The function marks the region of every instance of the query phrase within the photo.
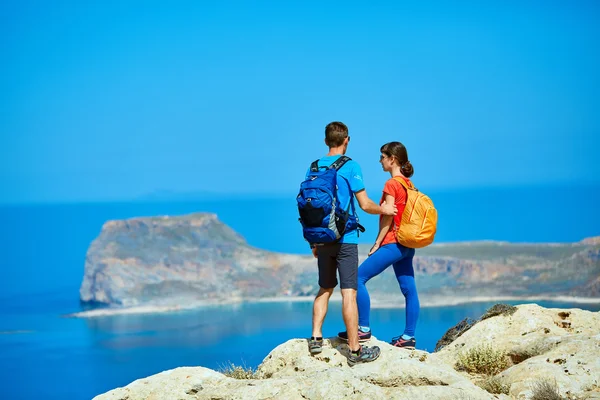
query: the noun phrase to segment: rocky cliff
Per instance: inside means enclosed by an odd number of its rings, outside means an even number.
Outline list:
[[[224,300],[257,298],[304,294],[312,291],[312,287],[303,287],[302,282],[309,281],[308,277],[315,269],[314,261],[307,257],[279,254],[250,247],[242,237],[218,220],[216,215],[203,213],[176,217],[137,218],[105,223],[99,236],[91,245],[87,253],[84,278],[80,290],[81,301],[111,305],[130,306],[145,304],[166,304],[202,301],[207,302]]]
[[[222,400],[247,399],[325,400],[338,399],[453,399],[600,399],[600,312],[590,312],[577,309],[561,310],[544,308],[532,304],[518,306],[509,312],[483,319],[437,353],[395,348],[374,338],[367,345],[378,345],[382,350],[380,358],[371,363],[349,367],[346,360],[347,346],[335,338],[326,339],[323,353],[314,357],[309,356],[306,339],[292,339],[275,348],[263,361],[255,373],[246,374],[243,379],[236,379],[203,367],[182,367],[138,380],[123,388],[116,389],[95,398],[99,400],[201,399]]]
[[[82,302],[115,306],[174,305],[313,295],[318,290],[316,262],[312,256],[286,255],[253,248],[239,235],[212,214],[199,213],[185,216],[138,218],[107,222],[88,250],[80,295]],[[420,292],[425,300],[443,302],[450,297],[497,296],[571,296],[600,297],[600,241],[592,238],[578,243],[556,244],[518,244],[491,242],[436,244],[418,251],[414,263]],[[375,304],[398,300],[398,285],[391,269],[369,282]],[[360,247],[360,259],[366,258],[368,247]]]

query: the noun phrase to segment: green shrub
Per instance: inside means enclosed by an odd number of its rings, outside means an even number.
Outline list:
[[[474,320],[470,318],[465,318],[456,325],[448,330],[443,336],[436,344],[434,352],[436,352],[455,341],[459,337],[477,323],[478,321]]]
[[[496,304],[490,308],[480,317],[480,321],[499,315],[508,316],[512,315],[517,311],[517,307],[511,305],[505,304]]]
[[[496,350],[489,345],[481,345],[464,352],[458,353],[458,360],[456,364],[456,369],[466,371],[470,373],[477,373],[490,375],[494,375],[504,370],[508,367],[508,363],[505,352],[498,350]]]
[[[477,323],[486,319],[499,315],[510,316],[517,311],[516,307],[506,304],[496,304],[490,308],[478,319],[474,320],[470,318],[465,318],[456,325],[448,330],[436,344],[434,351],[435,353],[454,341]]]

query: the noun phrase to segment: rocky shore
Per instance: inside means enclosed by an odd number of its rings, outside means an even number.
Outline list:
[[[313,257],[270,252],[249,246],[243,237],[221,222],[214,214],[199,213],[191,215],[136,218],[126,220],[108,221],[88,249],[80,292],[80,301],[94,309],[75,315],[80,316],[108,315],[120,313],[163,312],[207,305],[252,301],[294,301],[311,298],[318,291],[316,262]],[[418,286],[424,306],[457,304],[485,299],[489,300],[528,299],[535,300],[560,298],[600,303],[600,241],[590,238],[576,243],[529,244],[497,242],[482,242],[435,244],[417,252],[414,263]],[[402,305],[395,277],[390,269],[369,282],[374,307],[397,307]],[[368,248],[360,246],[359,257],[362,262],[367,256]]]

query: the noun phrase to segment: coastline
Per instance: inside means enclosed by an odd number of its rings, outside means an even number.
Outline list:
[[[154,314],[170,312],[187,311],[200,308],[249,303],[274,303],[297,302],[312,302],[315,296],[280,296],[265,298],[252,298],[246,299],[240,298],[218,301],[200,301],[183,305],[179,304],[169,305],[144,305],[120,308],[102,308],[62,315],[67,318],[89,318],[106,317],[122,315],[147,314]],[[541,295],[539,296],[484,296],[462,297],[430,297],[421,300],[421,308],[452,306],[471,303],[514,301],[524,301],[528,302],[545,301],[578,304],[600,304],[600,297],[594,298],[586,297]],[[383,309],[404,308],[404,302],[402,296],[393,298],[387,297],[383,299],[374,298],[370,306],[375,309]],[[341,302],[341,294],[337,292],[331,296],[331,301]]]

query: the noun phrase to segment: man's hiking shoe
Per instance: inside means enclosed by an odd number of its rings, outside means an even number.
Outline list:
[[[309,351],[312,355],[321,353],[322,351],[323,339],[321,338],[317,338],[311,337],[308,342],[309,347]]]
[[[362,342],[367,341],[371,339],[371,332],[362,332],[359,328],[358,333],[358,338],[359,342]],[[343,331],[338,333],[338,338],[342,339],[340,340],[348,341],[348,338],[347,331]]]
[[[352,367],[353,366],[359,363],[365,363],[373,361],[377,359],[380,355],[380,348],[377,346],[368,347],[362,345],[358,352],[354,352],[350,351],[348,358],[348,365]]]
[[[393,338],[390,344],[395,347],[398,347],[407,349],[411,349],[415,350],[416,342],[415,338],[408,339],[408,340],[403,339],[402,336],[398,336]]]

